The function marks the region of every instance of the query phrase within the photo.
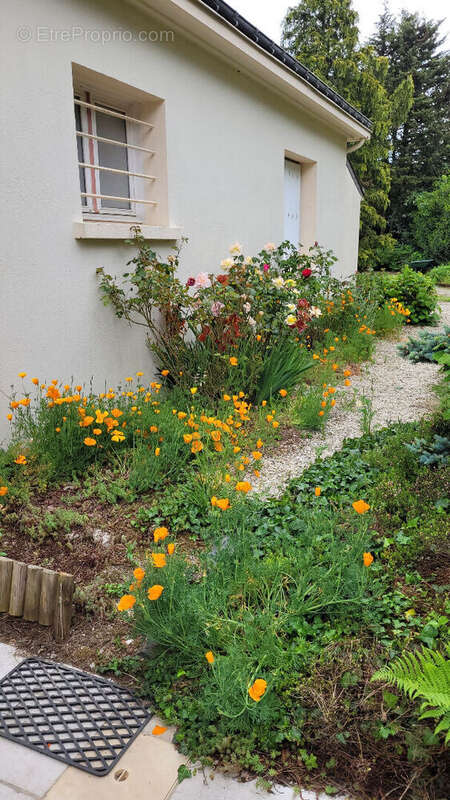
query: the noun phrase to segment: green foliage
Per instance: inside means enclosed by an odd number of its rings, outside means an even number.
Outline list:
[[[450,456],[450,439],[436,434],[431,442],[427,442],[423,439],[416,439],[411,443],[405,445],[409,451],[416,455],[420,464],[426,466],[443,466],[448,464]]]
[[[322,387],[313,385],[298,393],[291,407],[289,416],[292,423],[299,428],[310,431],[323,430],[325,424],[330,414],[330,406],[327,402],[326,407],[322,407],[323,397],[323,391]]]
[[[298,344],[289,339],[284,339],[275,344],[264,363],[263,370],[260,376],[256,398],[257,403],[267,400],[283,389],[289,391],[298,385],[304,373],[313,367],[314,363],[307,351],[299,348]]]
[[[450,355],[450,327],[444,327],[444,332],[435,334],[428,332],[421,333],[419,337],[414,340],[411,336],[406,344],[398,346],[399,352],[410,360],[416,363],[421,361],[440,362],[439,355],[444,354]],[[445,361],[442,361],[443,365],[445,365]]]
[[[379,18],[377,34],[369,41],[374,46],[378,56],[388,58],[389,67],[384,84],[390,95],[402,81],[411,75],[414,86],[413,104],[406,119],[392,118],[390,135],[391,141],[391,163],[392,183],[388,213],[389,233],[407,243],[411,243],[411,217],[414,210],[414,198],[417,192],[430,191],[435,180],[449,169],[450,136],[448,95],[450,78],[450,56],[442,47],[444,36],[442,28],[443,21],[430,20],[417,13],[413,13],[403,10],[397,19],[386,9]],[[428,257],[432,257],[427,229],[417,240],[417,247]],[[430,230],[433,230],[433,220],[430,220]]]
[[[104,303],[111,305],[118,317],[144,327],[149,347],[157,357],[165,385],[187,391],[194,385],[214,402],[227,387],[238,385],[251,399],[263,389],[263,394],[272,391],[267,363],[274,365],[280,350],[280,340],[298,342],[321,314],[328,297],[339,291],[339,281],[330,277],[330,268],[336,260],[331,251],[325,251],[316,243],[305,253],[301,253],[294,244],[284,241],[277,247],[270,242],[256,256],[244,258],[239,243],[230,248],[232,256],[220,262],[225,274],[200,272],[195,278],[191,275],[183,287],[174,273],[179,264],[179,252],[164,263],[148,246],[139,229],[135,228],[132,242],[137,248],[137,255],[129,262],[135,269],[124,274],[122,284],[99,268],[100,286]],[[287,344],[284,353],[286,380],[295,381],[295,375],[300,376],[304,360],[294,354],[294,347]]]
[[[438,299],[432,280],[422,273],[413,270],[406,266],[401,272],[394,274],[382,274],[381,278],[384,295],[387,300],[394,297],[409,309],[411,324],[428,324],[436,321],[436,310]]]
[[[450,264],[442,264],[438,266],[431,269],[427,274],[432,279],[434,283],[446,286],[450,286]]]
[[[390,665],[377,671],[372,677],[372,681],[381,680],[394,684],[413,699],[420,697],[425,699],[420,708],[422,712],[420,719],[431,718],[440,719],[435,729],[435,735],[442,732],[446,733],[445,740],[447,744],[450,740],[450,659],[445,657],[439,652],[425,648],[420,652],[405,653]],[[450,656],[450,644],[446,650]]]
[[[283,25],[282,45],[290,52],[296,55],[300,60],[325,81],[336,86],[338,79],[336,64],[343,60],[352,58],[358,43],[358,14],[352,7],[351,0],[335,0],[325,3],[321,0],[310,0],[288,8]]]
[[[402,269],[406,265],[423,258],[423,254],[409,244],[399,242],[391,239],[384,245],[377,248],[375,269],[383,269],[396,272]]]
[[[416,209],[412,216],[411,230],[417,244],[429,257],[442,262],[450,259],[450,228],[449,224],[450,214],[450,174],[440,176],[430,191],[417,194],[414,198]]]
[[[280,716],[280,692],[292,673],[307,665],[337,628],[352,627],[351,619],[363,618],[377,589],[362,561],[362,554],[369,546],[365,524],[354,517],[350,525],[342,528],[328,511],[310,511],[303,521],[301,538],[274,552],[269,541],[249,536],[249,532],[256,519],[247,520],[242,514],[220,526],[213,549],[196,555],[195,563],[189,564],[182,556],[169,556],[165,568],[156,568],[149,559],[133,611],[137,631],[171,655],[178,671],[204,667],[211,675],[202,689],[202,702],[223,718],[225,730],[234,731],[238,722],[241,733],[257,725],[257,736],[261,741]],[[257,677],[267,682],[267,691],[257,704],[248,694],[249,687]],[[162,594],[155,602],[147,599],[148,588],[155,584],[165,585]],[[215,662],[209,668],[205,658],[205,652],[212,650]]]

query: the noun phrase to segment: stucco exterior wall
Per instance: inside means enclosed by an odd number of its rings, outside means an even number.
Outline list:
[[[3,203],[1,219],[0,442],[7,432],[5,416],[10,387],[21,369],[44,380],[57,378],[87,381],[94,375],[96,388],[112,385],[140,368],[151,374],[151,361],[141,329],[131,329],[100,304],[95,271],[99,265],[118,275],[132,254],[130,248],[117,241],[75,240],[71,225],[81,217],[73,106],[72,61],[165,99],[167,142],[168,195],[170,224],[181,227],[190,240],[182,255],[182,276],[216,269],[233,241],[239,240],[250,255],[269,241],[283,240],[283,178],[285,150],[316,162],[316,239],[338,255],[337,274],[348,275],[356,270],[359,197],[346,169],[344,136],[329,129],[177,32],[174,42],[113,41],[103,44],[83,35],[56,41],[36,41],[38,26],[55,30],[159,30],[163,25],[118,2],[89,2],[82,0],[14,0],[3,19],[1,52],[3,120],[0,149]],[[155,249],[166,251],[170,244],[156,241]]]

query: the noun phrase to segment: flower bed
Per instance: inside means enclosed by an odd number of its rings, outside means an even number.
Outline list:
[[[182,751],[215,764],[230,764],[266,777],[328,785],[329,793],[349,787],[363,798],[396,791],[396,782],[433,781],[437,794],[443,784],[443,736],[419,718],[412,703],[369,680],[380,666],[420,643],[442,651],[447,621],[440,553],[443,546],[448,470],[442,460],[424,463],[417,455],[417,440],[427,445],[444,434],[442,420],[393,428],[349,443],[331,458],[317,461],[277,499],[264,502],[254,497],[265,452],[294,424],[306,432],[323,426],[335,409],[338,385],[346,392],[358,362],[370,357],[377,336],[393,333],[411,314],[395,296],[382,300],[373,285],[341,284],[329,275],[333,257],[316,246],[305,256],[286,243],[277,248],[269,244],[255,257],[247,258],[235,244],[219,275],[203,272],[181,285],[176,276],[179,254],[163,263],[137,235],[138,252],[123,287],[101,272],[102,293],[120,317],[145,320],[149,346],[159,361],[159,378],[148,382],[141,371],[103,392],[57,380],[43,381],[20,372],[21,390],[9,399],[12,444],[0,454],[0,507],[4,548],[7,554],[78,572],[78,615],[72,636],[76,647],[58,651],[60,659],[123,676],[149,697],[166,719],[178,725],[177,742]]]

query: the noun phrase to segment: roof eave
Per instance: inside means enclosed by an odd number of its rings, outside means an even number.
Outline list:
[[[284,96],[345,136],[348,142],[370,139],[370,129],[337,104],[332,98],[325,95],[290,67],[288,63],[283,63],[259,44],[251,39],[222,16],[211,7],[218,0],[172,0],[126,0],[131,4],[148,13],[153,13],[179,27],[190,36],[201,42],[227,61],[241,68],[258,80]]]

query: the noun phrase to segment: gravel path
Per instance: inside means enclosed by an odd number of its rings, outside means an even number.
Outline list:
[[[351,388],[339,387],[335,395],[336,405],[329,419],[324,433],[310,433],[291,430],[273,453],[269,453],[261,462],[261,477],[257,480],[251,479],[256,495],[275,496],[281,493],[289,479],[296,477],[320,455],[327,456],[341,448],[344,439],[362,435],[361,396],[370,398],[374,415],[371,428],[380,428],[397,421],[413,421],[432,411],[437,402],[431,388],[438,382],[439,365],[430,363],[413,363],[401,357],[396,349],[399,342],[406,341],[410,335],[415,337],[422,331],[437,331],[450,323],[450,302],[443,303],[439,326],[405,328],[398,340],[384,339],[377,342],[375,353],[372,361],[362,365],[360,374],[351,376]]]

